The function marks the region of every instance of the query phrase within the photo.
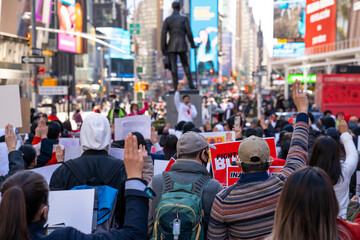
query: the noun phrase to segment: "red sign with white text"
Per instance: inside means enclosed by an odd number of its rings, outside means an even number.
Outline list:
[[[217,150],[210,149],[212,167],[215,179],[219,181],[222,186],[230,186],[238,180],[241,169],[235,165],[235,162],[238,157],[238,151],[241,141],[237,141],[233,142],[229,142],[225,143],[215,144]],[[276,159],[276,153],[275,138],[264,138],[268,144],[270,151],[270,156]],[[269,168],[270,172],[272,171],[276,172],[279,166],[275,166],[273,170]]]
[[[305,44],[306,48],[309,48],[321,45],[326,44],[332,43],[336,41],[336,17],[337,13],[336,8],[336,0],[306,0],[306,25]],[[328,46],[328,47],[315,52],[314,53],[326,52],[334,50],[334,46]]]

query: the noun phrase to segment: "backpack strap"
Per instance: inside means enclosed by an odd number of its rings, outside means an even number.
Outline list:
[[[71,161],[65,161],[64,160],[63,165],[65,165],[75,177],[82,185],[86,185],[87,180],[85,179],[81,173],[80,173],[76,164],[73,160],[69,160]]]
[[[174,181],[171,176],[171,173],[169,172],[165,172],[165,170],[162,174],[163,178],[163,189],[162,194],[164,194],[173,189],[174,185]]]
[[[196,194],[199,198],[202,198],[203,189],[204,189],[206,185],[210,180],[211,179],[210,176],[206,175],[201,175],[192,185],[192,192]]]
[[[119,171],[122,166],[121,164],[114,164],[111,169],[108,173],[107,176],[104,180],[105,185],[108,185],[111,180],[116,176],[114,175],[117,175]]]

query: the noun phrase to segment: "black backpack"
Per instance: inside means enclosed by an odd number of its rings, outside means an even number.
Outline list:
[[[121,166],[120,164],[116,164],[116,166],[112,167],[110,171],[107,175],[105,179],[101,181],[95,178],[87,179],[78,171],[79,166],[73,161],[69,160],[62,163],[70,170],[70,171],[81,184],[81,185],[85,185],[94,187],[95,191],[94,198],[94,206],[93,217],[92,232],[97,232],[108,231],[116,227],[115,214],[115,208],[117,200],[117,195],[115,197],[113,205],[112,210],[108,219],[99,225],[97,224],[99,203],[98,196],[98,186],[105,186],[110,189],[112,187],[107,186],[119,171]]]

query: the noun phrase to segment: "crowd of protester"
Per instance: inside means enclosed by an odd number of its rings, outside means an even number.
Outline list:
[[[204,125],[196,127],[192,120],[198,114],[188,95],[180,99],[179,92],[175,93],[176,108],[181,113],[175,126],[168,124],[151,127],[151,138],[147,139],[139,132],[129,133],[125,140],[113,141],[114,118],[154,113],[150,108],[161,110],[165,106],[145,103],[143,108],[133,103],[128,114],[113,96],[106,114],[92,113],[83,119],[80,111],[76,111],[73,118],[77,128],[73,129],[70,121],[61,122],[53,111],[50,115],[31,113],[31,132],[22,140],[10,124],[6,126],[4,136],[0,140],[5,141],[9,152],[8,156],[9,172],[0,178],[2,199],[0,205],[0,235],[2,239],[196,239],[315,239],[319,240],[336,239],[360,239],[360,207],[355,172],[360,169],[358,152],[356,148],[360,129],[358,118],[342,112],[334,114],[330,111],[325,111],[319,116],[309,111],[309,101],[299,81],[293,87],[291,105],[280,95],[275,103],[269,98],[265,99],[263,114],[260,119],[249,119],[251,106],[236,103],[230,99],[216,103],[215,99],[204,99],[203,109],[209,110],[210,115],[205,118]],[[103,231],[99,231],[86,235],[72,227],[62,227],[47,235],[45,225],[49,210],[49,191],[74,189],[82,185],[111,187],[115,192],[114,223]],[[242,173],[237,183],[225,188],[213,177],[209,162],[209,149],[214,147],[199,132],[224,132],[235,131],[235,141],[241,141],[236,162]],[[59,142],[59,138],[79,137],[83,155],[72,160],[64,161],[65,149]],[[49,183],[39,174],[26,170],[50,165],[62,163],[54,172]],[[169,171],[154,176],[154,160],[166,160],[175,159]],[[270,158],[270,150],[264,138],[273,136],[276,140],[277,159]],[[278,174],[268,174],[269,167],[278,159],[286,163]],[[124,159],[117,159],[109,154],[110,148],[124,148]],[[278,109],[286,110],[286,105],[295,111],[289,116],[277,115]],[[240,117],[240,127],[236,126],[236,116]],[[232,140],[228,133],[226,141]]]

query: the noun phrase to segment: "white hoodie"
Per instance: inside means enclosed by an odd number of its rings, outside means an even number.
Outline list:
[[[109,151],[111,142],[111,133],[110,126],[109,122],[107,118],[101,114],[97,113],[92,113],[85,118],[82,125],[80,133],[80,144],[83,150],[83,151],[90,150],[104,150]]]

